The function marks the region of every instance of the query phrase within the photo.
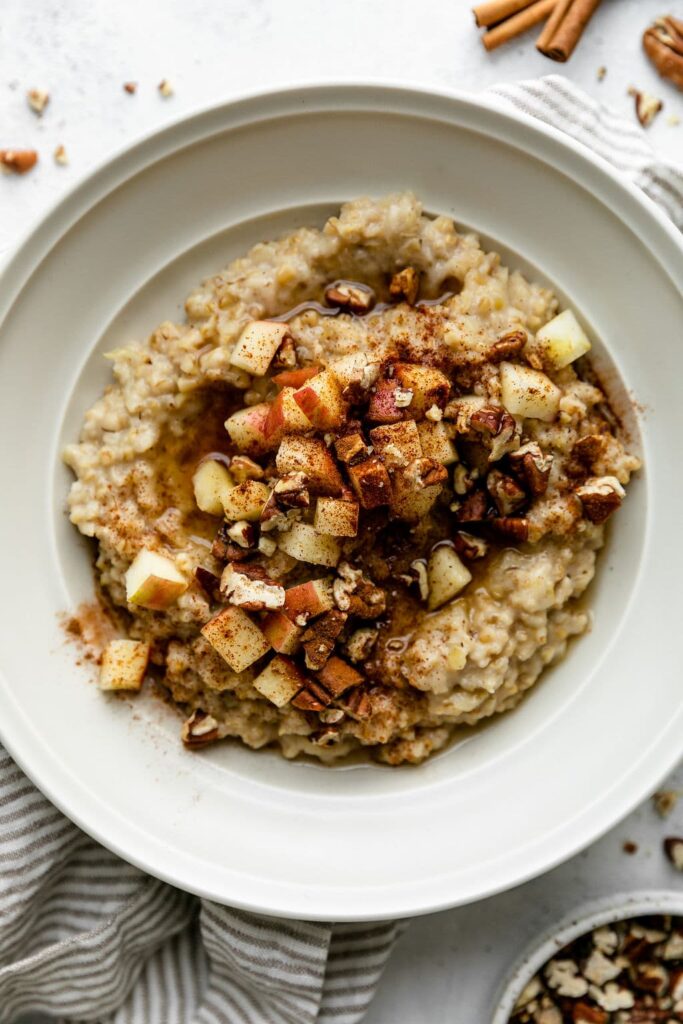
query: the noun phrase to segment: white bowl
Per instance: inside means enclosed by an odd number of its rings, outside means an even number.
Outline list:
[[[640,891],[632,893],[612,895],[584,904],[565,918],[559,925],[549,930],[528,949],[520,959],[506,983],[502,993],[496,1002],[491,1024],[506,1024],[519,996],[533,976],[560,950],[579,937],[605,925],[641,916],[662,914],[683,916],[683,893],[670,891]]]
[[[678,533],[681,487],[674,458],[683,429],[678,376],[683,261],[678,235],[655,207],[584,150],[556,132],[473,99],[379,86],[305,88],[252,98],[202,113],[146,138],[92,174],[60,203],[22,245],[0,282],[0,429],[1,527],[4,589],[0,656],[3,742],[46,794],[85,830],[131,861],[179,886],[217,900],[275,914],[322,919],[371,919],[425,912],[490,895],[549,868],[596,838],[652,790],[683,753],[679,634],[683,611]],[[226,744],[198,756],[182,750],[174,713],[154,701],[117,702],[104,699],[64,638],[57,615],[93,595],[88,552],[63,514],[69,475],[59,461],[61,445],[77,435],[81,416],[109,378],[102,352],[178,314],[188,288],[254,242],[307,223],[320,223],[342,200],[365,193],[378,195],[407,186],[417,191],[428,207],[477,228],[515,264],[554,283],[605,343],[596,347],[598,365],[617,406],[628,407],[620,380],[638,399],[646,472],[630,489],[592,594],[596,627],[517,709],[418,769],[367,767],[331,771]]]

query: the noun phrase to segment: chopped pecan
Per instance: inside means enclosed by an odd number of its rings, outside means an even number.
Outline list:
[[[366,286],[343,281],[336,281],[325,290],[325,301],[330,306],[361,315],[368,312],[375,305],[375,297],[372,289]]]
[[[367,719],[371,714],[372,710],[372,706],[370,698],[368,694],[361,686],[353,689],[344,699],[342,706],[347,713],[352,717],[359,720]]]
[[[529,523],[527,519],[522,517],[509,517],[495,517],[490,520],[490,525],[500,534],[505,537],[517,542],[522,543],[528,539],[529,531]]]
[[[660,964],[653,962],[648,962],[637,965],[633,973],[633,986],[640,990],[657,996],[661,995],[667,990],[669,981],[669,975],[667,970]]]
[[[271,363],[272,367],[277,369],[292,370],[297,366],[297,357],[296,346],[293,338],[290,334],[286,334],[282,340]]]
[[[253,548],[256,544],[257,537],[255,528],[252,523],[245,520],[241,520],[229,525],[226,532],[228,537],[232,541],[241,549],[246,549]]]
[[[519,355],[526,344],[527,340],[526,332],[522,330],[515,330],[507,333],[499,338],[493,345],[488,355],[489,362],[498,362],[511,359]]]
[[[646,53],[656,68],[660,75],[677,85],[679,89],[683,89],[683,22],[671,16],[658,18],[645,32],[643,38],[643,46]]]
[[[537,497],[543,495],[547,489],[554,456],[550,454],[544,454],[537,442],[529,442],[510,454],[509,460],[512,467],[522,478],[532,496]]]
[[[348,562],[340,562],[337,571],[338,575],[333,584],[333,596],[338,608],[342,611],[363,618],[374,619],[380,616],[386,610],[386,597],[384,591],[376,585],[358,569],[354,569]]]
[[[271,579],[260,566],[228,563],[223,572],[220,582],[220,591],[227,602],[249,611],[257,611],[282,608],[285,602],[285,589]]]
[[[327,661],[322,670],[318,672],[318,679],[329,693],[336,699],[349,689],[360,685],[363,681],[363,677],[359,672],[337,656],[332,656]]]
[[[353,465],[368,458],[368,449],[363,437],[360,433],[353,433],[337,439],[334,443],[335,451],[338,459],[342,462],[348,465]]]
[[[486,482],[487,488],[501,516],[505,517],[511,515],[527,501],[527,494],[514,478],[498,470],[494,469],[489,472]]]
[[[5,149],[0,151],[0,164],[8,170],[18,174],[24,174],[31,170],[38,161],[38,153],[34,150],[19,150]]]
[[[419,293],[420,281],[420,276],[418,271],[414,268],[409,266],[394,274],[391,280],[389,288],[390,294],[393,299],[400,300],[405,300],[410,306],[415,305]]]
[[[220,600],[220,578],[213,573],[201,566],[195,568],[195,578],[200,586],[211,600],[215,602]]]
[[[453,538],[453,544],[458,555],[469,560],[474,560],[485,556],[488,551],[488,544],[484,539],[463,531],[458,531]]]
[[[585,517],[590,521],[596,524],[600,524],[606,521],[620,506],[625,493],[623,487],[615,477],[608,476],[588,478],[583,485],[576,488],[575,492],[581,501]]]
[[[325,747],[331,747],[337,744],[341,740],[341,735],[338,727],[332,725],[328,725],[311,735],[312,742],[318,746]]]
[[[380,459],[374,455],[362,462],[348,466],[348,474],[351,485],[362,507],[366,509],[372,509],[388,504],[391,497],[391,482],[386,468]]]
[[[405,472],[407,479],[414,483],[420,489],[437,485],[442,483],[448,479],[448,472],[445,466],[436,460],[426,457],[422,457],[410,463]]]
[[[631,88],[628,93],[634,98],[636,114],[641,126],[645,128],[649,126],[654,120],[663,107],[663,102],[657,97],[646,92]]]
[[[191,748],[196,748],[204,746],[218,739],[218,722],[208,713],[200,709],[196,709],[183,725],[181,732],[181,739],[185,746]]]
[[[453,487],[456,494],[462,496],[466,495],[474,489],[477,480],[479,476],[479,471],[475,468],[471,469],[462,463],[458,463],[455,467],[453,474]]]
[[[319,712],[325,709],[329,702],[328,695],[325,693],[325,700],[321,701],[310,689],[304,688],[292,699],[291,704],[299,710],[313,712]],[[310,686],[309,682],[306,687]]]
[[[604,435],[596,434],[590,434],[581,438],[574,444],[571,454],[574,459],[587,469],[592,470],[597,462],[604,457],[607,446],[607,439]]]
[[[515,420],[503,407],[490,406],[473,412],[469,419],[469,428],[481,437],[482,442],[486,444],[489,451],[489,462],[497,461],[506,454],[515,450],[519,447],[519,429]]]
[[[303,634],[301,639],[305,655],[305,663],[308,668],[314,670],[321,670],[333,651],[336,642],[344,627],[348,614],[337,609],[333,609],[311,623]]]
[[[248,549],[240,545],[235,544],[229,535],[229,531],[233,527],[224,521],[219,528],[215,536],[212,546],[211,553],[218,561],[234,561],[247,558],[250,553]]]
[[[307,508],[310,504],[310,496],[307,486],[307,476],[302,472],[293,472],[285,475],[275,483],[273,490],[274,497],[278,506],[288,509],[293,508]]]
[[[607,1012],[589,1004],[582,1002],[575,1004],[572,1010],[572,1019],[575,1024],[608,1024],[609,1016]]]
[[[378,639],[379,631],[377,628],[369,627],[361,627],[354,632],[346,643],[346,651],[349,658],[355,662],[360,662],[366,660],[370,655]]]
[[[467,497],[465,499],[456,511],[456,519],[460,522],[464,523],[473,522],[479,522],[486,519],[488,508],[488,499],[486,493],[480,489],[475,491]]]

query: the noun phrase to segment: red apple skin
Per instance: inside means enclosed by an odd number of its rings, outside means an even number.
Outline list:
[[[373,422],[387,424],[395,423],[404,419],[404,410],[396,406],[395,402],[396,380],[382,380],[377,383],[375,391],[372,395],[367,412],[367,419]]]
[[[293,622],[298,615],[303,614],[310,618],[317,616],[331,609],[334,603],[331,594],[327,600],[322,596],[316,584],[321,581],[310,581],[285,590],[285,603],[283,611]]]
[[[338,381],[330,371],[326,370],[316,375],[312,385],[305,385],[297,390],[293,396],[295,401],[302,411],[315,426],[320,429],[327,429],[340,426],[344,422],[346,410]]]
[[[282,387],[290,386],[296,389],[301,387],[308,380],[320,373],[320,367],[307,367],[294,370],[280,372],[272,377],[273,382]]]
[[[285,420],[283,408],[284,400],[282,390],[270,405],[270,408],[265,418],[262,430],[265,437],[272,444],[279,443],[278,431],[281,436],[284,431],[284,426]]]
[[[253,455],[265,454],[271,447],[265,436],[264,430],[269,411],[268,403],[263,403],[238,413],[241,421],[248,423],[249,439],[244,443],[236,437],[232,438],[240,451]],[[231,416],[226,422],[226,429],[232,418]],[[231,438],[234,437],[228,429]],[[244,417],[240,414],[244,412]]]
[[[282,654],[294,654],[298,649],[303,628],[298,626],[286,615],[278,611],[272,611],[261,621],[261,629],[275,651]]]

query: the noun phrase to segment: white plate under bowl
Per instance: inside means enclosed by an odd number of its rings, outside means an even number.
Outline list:
[[[676,234],[655,208],[582,149],[556,133],[473,99],[379,86],[302,88],[219,107],[155,133],[91,175],[46,217],[5,270],[0,286],[0,450],[2,566],[0,732],[3,742],[45,793],[84,829],[126,858],[183,888],[244,908],[314,919],[369,919],[420,913],[486,896],[542,872],[596,838],[647,794],[683,753],[680,641],[683,601],[680,531],[681,485],[676,459],[683,430],[679,385],[683,258]],[[227,744],[198,755],[182,750],[173,712],[153,701],[121,702],[104,698],[63,637],[58,615],[93,593],[88,553],[62,512],[70,476],[58,462],[61,445],[76,436],[80,417],[107,380],[108,364],[99,357],[112,344],[143,336],[161,319],[180,315],[180,304],[191,285],[259,240],[323,217],[347,198],[406,188],[416,190],[428,208],[470,225],[560,288],[599,339],[596,358],[617,404],[624,405],[623,385],[637,397],[646,470],[629,490],[592,594],[596,627],[516,710],[419,768],[328,770]]]

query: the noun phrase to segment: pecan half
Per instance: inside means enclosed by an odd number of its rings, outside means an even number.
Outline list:
[[[510,466],[522,477],[530,493],[535,497],[541,496],[547,490],[553,459],[551,454],[544,454],[537,442],[529,442],[509,455]]]
[[[661,76],[674,83],[679,89],[683,89],[683,22],[671,16],[659,18],[643,34],[643,46],[646,53]]]
[[[498,470],[494,469],[487,475],[486,486],[501,516],[509,516],[527,501],[527,494],[514,478]]]
[[[407,267],[402,270],[394,274],[391,280],[389,288],[390,294],[393,299],[400,300],[404,300],[411,306],[415,304],[419,293],[420,281],[420,276],[418,271],[412,267]]]
[[[515,330],[507,333],[499,338],[493,345],[488,355],[488,360],[494,363],[507,360],[519,355],[527,342],[527,336],[525,331],[521,330]]]
[[[183,725],[181,732],[181,739],[186,747],[195,748],[205,746],[218,739],[218,722],[208,713],[200,709],[196,709]]]
[[[576,488],[575,492],[581,501],[585,517],[590,521],[596,524],[600,524],[606,521],[620,506],[625,493],[624,489],[616,478],[611,476],[589,478],[583,485]]]

